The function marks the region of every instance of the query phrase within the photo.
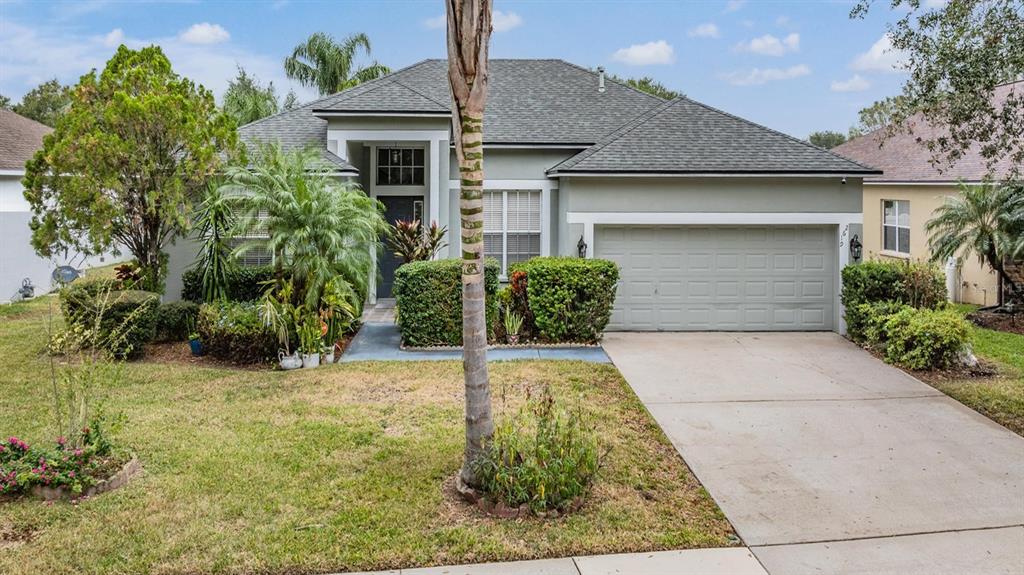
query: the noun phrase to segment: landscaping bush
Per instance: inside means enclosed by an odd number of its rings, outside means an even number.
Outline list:
[[[156,341],[165,342],[184,341],[188,339],[190,321],[193,325],[199,313],[199,306],[196,302],[181,300],[183,301],[171,302],[160,305],[156,312]]]
[[[884,357],[888,362],[911,369],[918,370],[944,368],[954,365],[971,340],[971,329],[967,321],[955,310],[935,310],[906,308],[886,317],[882,329],[884,333]]]
[[[277,356],[277,338],[273,329],[266,326],[259,316],[256,304],[251,302],[216,302],[200,306],[197,327],[204,350],[213,357],[239,363],[262,363],[273,361]]]
[[[867,319],[861,314],[862,304],[891,301],[925,309],[934,309],[944,305],[946,298],[945,281],[940,271],[933,265],[895,261],[869,261],[843,268],[841,300],[845,308],[845,317],[850,338],[858,342],[865,341],[865,323]]]
[[[860,304],[857,311],[858,315],[862,318],[864,342],[871,347],[883,352],[887,341],[885,326],[889,317],[910,307],[899,302],[887,301],[865,304]]]
[[[78,346],[91,346],[102,350],[119,359],[140,357],[143,353],[145,344],[153,340],[156,334],[156,311],[159,306],[159,294],[136,290],[111,291],[110,287],[117,284],[103,280],[72,285],[62,291],[61,298],[67,328],[77,334],[75,338]]]
[[[78,318],[94,309],[94,298],[102,294],[120,290],[120,281],[112,278],[100,278],[94,279],[82,278],[71,283],[59,291],[62,313],[67,321],[72,321],[72,318]]]
[[[510,274],[525,273],[526,295],[529,316],[538,337],[551,342],[595,342],[599,340],[612,312],[619,273],[617,265],[609,260],[563,257],[538,257],[510,266]]]
[[[42,486],[54,488],[61,487],[69,489],[72,494],[81,494],[83,490],[114,473],[121,461],[114,453],[97,420],[81,430],[72,445],[63,437],[57,439],[53,448],[34,447],[16,437],[10,437],[0,445],[0,495],[15,495],[27,492],[33,487]]]
[[[538,398],[528,399],[525,405],[516,415],[499,420],[492,437],[485,445],[485,452],[473,465],[485,492],[497,502],[511,508],[527,505],[533,512],[564,511],[581,502],[580,498],[586,494],[599,470],[601,457],[593,425],[586,420],[580,409],[568,410],[557,404],[549,389],[545,388]]]
[[[404,345],[414,346],[462,345],[462,286],[461,282],[462,262],[458,259],[411,262],[396,269],[393,290],[398,311],[397,321]],[[488,339],[493,340],[493,328],[497,322],[497,298],[499,266],[495,260],[487,259],[485,265],[486,316]]]
[[[265,283],[274,279],[274,267],[269,266],[235,266],[226,270],[227,282],[226,289],[228,301],[255,301],[261,298],[266,288]],[[182,299],[202,304],[203,300],[202,270],[198,268],[190,268],[183,275]]]

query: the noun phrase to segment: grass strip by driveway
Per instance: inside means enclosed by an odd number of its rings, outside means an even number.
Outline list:
[[[1001,424],[1018,434],[1024,436],[1024,336],[1017,334],[978,327],[972,324],[974,339],[973,350],[976,355],[998,365],[1000,372],[997,377],[977,379],[928,381],[936,388],[971,408]],[[978,306],[958,305],[957,309],[965,314],[975,310]]]
[[[522,385],[551,384],[560,397],[577,400],[595,416],[602,439],[612,448],[590,501],[579,513],[556,520],[503,520],[487,517],[448,496],[447,487],[462,461],[462,371],[458,362],[359,363],[291,373],[241,371],[144,362],[128,364],[124,383],[106,391],[108,413],[124,413],[127,422],[115,439],[137,452],[145,474],[124,488],[74,505],[22,500],[0,504],[0,573],[160,573],[323,572],[728,545],[731,528],[613,366],[570,362],[514,362],[491,364],[496,411],[502,410],[502,397],[520,397]],[[0,436],[17,435],[32,441],[51,440],[46,357],[39,355],[45,341],[46,300],[7,310],[0,322]]]

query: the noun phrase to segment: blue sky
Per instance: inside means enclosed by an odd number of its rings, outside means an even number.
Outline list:
[[[899,16],[888,9],[888,2],[878,2],[866,20],[851,20],[848,15],[853,2],[781,1],[653,1],[497,0],[491,57],[520,58],[560,58],[588,67],[602,66],[621,76],[650,76],[690,97],[800,138],[817,129],[846,130],[856,119],[857,111],[875,100],[898,92],[904,75],[892,69],[900,56],[886,49],[885,25]],[[120,42],[133,46],[155,43],[163,46],[177,71],[222,94],[238,63],[264,81],[273,81],[281,95],[293,87],[304,102],[316,94],[285,79],[281,62],[296,44],[316,30],[339,37],[363,31],[372,39],[373,58],[395,69],[425,58],[445,57],[442,1],[278,1],[157,2],[94,0],[55,2],[0,0],[0,93],[15,100],[38,83],[54,76],[68,84],[93,67],[101,67]]]

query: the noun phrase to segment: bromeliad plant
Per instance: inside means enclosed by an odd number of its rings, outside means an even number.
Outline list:
[[[420,220],[397,220],[388,230],[388,245],[396,257],[401,258],[406,263],[433,259],[441,250],[448,245],[444,239],[447,233],[447,226],[438,227],[437,222],[432,222],[430,228],[425,232]]]

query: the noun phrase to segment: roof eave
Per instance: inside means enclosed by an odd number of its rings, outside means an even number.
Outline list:
[[[811,170],[789,171],[705,171],[653,170],[586,170],[564,169],[553,169],[546,172],[551,176],[578,176],[589,177],[612,176],[659,177],[777,177],[861,177],[875,175],[882,175],[883,172],[877,170],[867,171],[852,170],[848,171],[824,170],[818,171]]]

